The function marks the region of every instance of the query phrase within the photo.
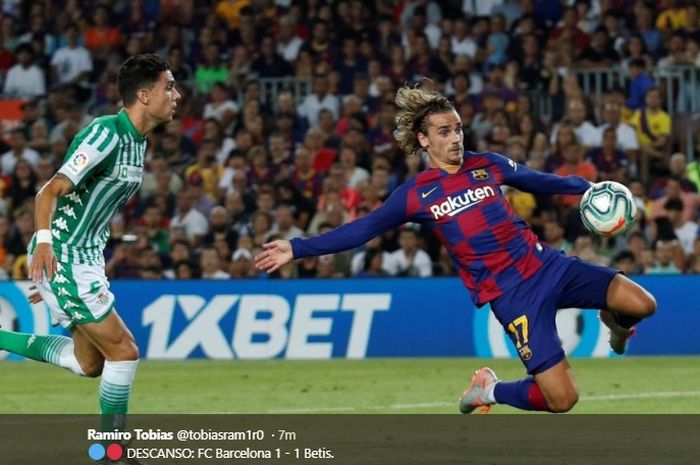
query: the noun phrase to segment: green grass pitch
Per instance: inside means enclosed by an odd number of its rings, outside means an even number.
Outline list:
[[[485,365],[492,367],[502,380],[511,380],[523,377],[524,371],[518,360],[485,360],[468,358],[392,359],[311,361],[274,360],[270,361],[141,361],[130,404],[131,413],[423,413],[458,414],[457,399],[470,380],[473,371]],[[631,357],[619,359],[571,359],[581,396],[572,413],[700,413],[700,372],[696,368],[700,363],[700,357]],[[0,362],[0,413],[97,413],[97,388],[99,380],[80,378],[57,368],[34,362],[6,362]],[[496,405],[492,413],[519,413],[513,408]]]

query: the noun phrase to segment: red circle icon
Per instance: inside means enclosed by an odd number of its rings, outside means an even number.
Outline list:
[[[106,454],[109,459],[115,461],[115,460],[119,460],[122,456],[123,454],[123,450],[121,445],[117,444],[112,444],[107,447],[107,449]]]

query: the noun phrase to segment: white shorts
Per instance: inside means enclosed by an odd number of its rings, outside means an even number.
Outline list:
[[[108,316],[114,307],[115,296],[109,289],[109,284],[103,266],[98,265],[72,264],[58,262],[57,272],[50,283],[45,279],[40,283],[36,283],[37,289],[41,296],[48,306],[55,324],[59,324],[68,329],[77,324],[83,324],[99,322]],[[30,254],[28,259],[30,264],[33,257]]]

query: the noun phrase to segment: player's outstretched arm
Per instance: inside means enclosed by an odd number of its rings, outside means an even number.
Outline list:
[[[565,194],[574,195],[583,194],[587,189],[591,187],[591,183],[582,177],[576,176],[561,176],[553,174],[536,171],[515,162],[500,154],[492,154],[501,171],[503,183],[523,191],[542,194]]]
[[[59,173],[54,176],[48,183],[43,186],[36,196],[35,203],[35,226],[37,233],[37,242],[28,271],[29,277],[33,282],[41,282],[45,272],[48,281],[51,281],[57,269],[57,261],[51,245],[51,239],[50,226],[57,199],[71,192],[73,188],[71,180]]]
[[[290,242],[285,240],[275,240],[275,241],[263,244],[264,250],[255,257],[255,265],[257,269],[266,271],[271,273],[293,260],[292,246]]]
[[[273,272],[293,259],[330,254],[354,248],[364,244],[374,237],[411,219],[407,212],[406,199],[410,186],[404,183],[392,193],[382,206],[363,217],[342,225],[328,232],[308,238],[295,238],[290,241],[279,240],[264,244],[265,250],[255,258],[255,264],[258,269]]]

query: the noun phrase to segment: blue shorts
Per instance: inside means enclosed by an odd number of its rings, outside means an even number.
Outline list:
[[[557,308],[566,308],[603,309],[606,305],[607,290],[617,271],[607,267],[591,264],[577,258],[556,254],[549,260],[530,278],[491,301],[491,309],[515,345],[519,355],[529,374],[536,374],[544,371],[560,362],[565,356],[557,331],[555,321]]]

